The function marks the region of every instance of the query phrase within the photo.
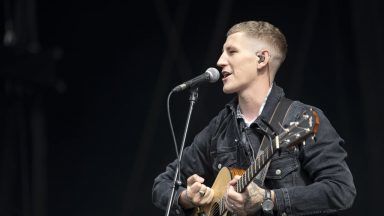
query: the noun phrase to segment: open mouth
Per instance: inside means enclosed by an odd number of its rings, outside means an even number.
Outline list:
[[[223,71],[222,74],[223,78],[225,78],[231,75],[232,73],[225,71]]]

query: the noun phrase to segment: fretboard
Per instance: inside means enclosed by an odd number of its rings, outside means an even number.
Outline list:
[[[273,148],[270,147],[266,149],[265,148],[264,152],[259,155],[248,168],[238,181],[236,187],[236,191],[239,193],[243,192],[244,190],[247,186],[260,171],[266,164],[271,158],[274,152]]]

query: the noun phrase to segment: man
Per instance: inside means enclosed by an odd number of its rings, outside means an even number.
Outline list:
[[[280,30],[267,22],[259,21],[247,21],[235,25],[228,31],[226,41],[223,47],[223,51],[217,63],[222,70],[223,91],[228,94],[236,93],[237,97],[226,106],[194,139],[193,143],[185,149],[183,158],[181,162],[181,174],[182,184],[175,193],[175,200],[172,205],[171,214],[181,215],[190,213],[192,209],[198,206],[203,206],[210,203],[215,193],[210,187],[222,167],[239,167],[245,169],[250,166],[258,151],[264,135],[260,129],[266,129],[266,123],[271,117],[277,105],[284,97],[284,91],[273,82],[276,73],[286,57],[287,45],[285,37]],[[321,110],[312,107],[319,115],[320,123],[315,137],[312,142],[298,148],[283,149],[280,153],[273,156],[266,174],[264,182],[250,183],[242,193],[236,192],[235,185],[240,176],[235,176],[228,184],[224,197],[224,204],[227,210],[237,215],[311,215],[315,214],[320,215],[334,214],[339,211],[350,207],[354,200],[356,193],[351,173],[345,161],[347,154],[341,145],[344,143]],[[176,165],[176,161],[168,165],[166,171],[158,176],[155,180],[153,188],[153,203],[160,208],[165,209],[170,196],[171,187]],[[293,101],[284,121],[285,123],[294,122],[303,111],[308,111],[311,107],[298,101]],[[272,200],[272,210],[262,207],[266,200]]]

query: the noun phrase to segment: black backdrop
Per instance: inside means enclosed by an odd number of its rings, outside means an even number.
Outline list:
[[[383,134],[380,123],[384,120],[382,110],[384,43],[383,4],[381,0],[359,1],[336,1],[332,0],[312,1],[237,1],[231,0],[195,1],[155,0],[151,1],[97,0],[3,0],[1,21],[0,78],[1,83],[0,98],[0,215],[46,216],[51,215],[159,215],[164,213],[151,204],[151,191],[153,180],[175,156],[166,115],[166,96],[174,86],[204,72],[206,68],[216,65],[227,29],[235,23],[251,19],[268,21],[279,27],[286,35],[289,47],[287,59],[277,76],[277,83],[284,88],[288,97],[319,107],[324,111],[340,134],[346,141],[345,147],[349,154],[348,163],[353,173],[358,194],[353,207],[344,215],[377,215],[381,213],[382,195]],[[200,87],[199,99],[192,116],[187,144],[232,96],[221,94],[222,83]],[[175,95],[172,99],[171,107],[178,140],[180,140],[188,107],[188,92]]]

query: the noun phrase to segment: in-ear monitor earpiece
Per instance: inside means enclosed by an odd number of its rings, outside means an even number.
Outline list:
[[[258,54],[260,55],[256,55],[260,58],[259,59],[258,63],[260,63],[264,61],[265,59],[264,55]]]

